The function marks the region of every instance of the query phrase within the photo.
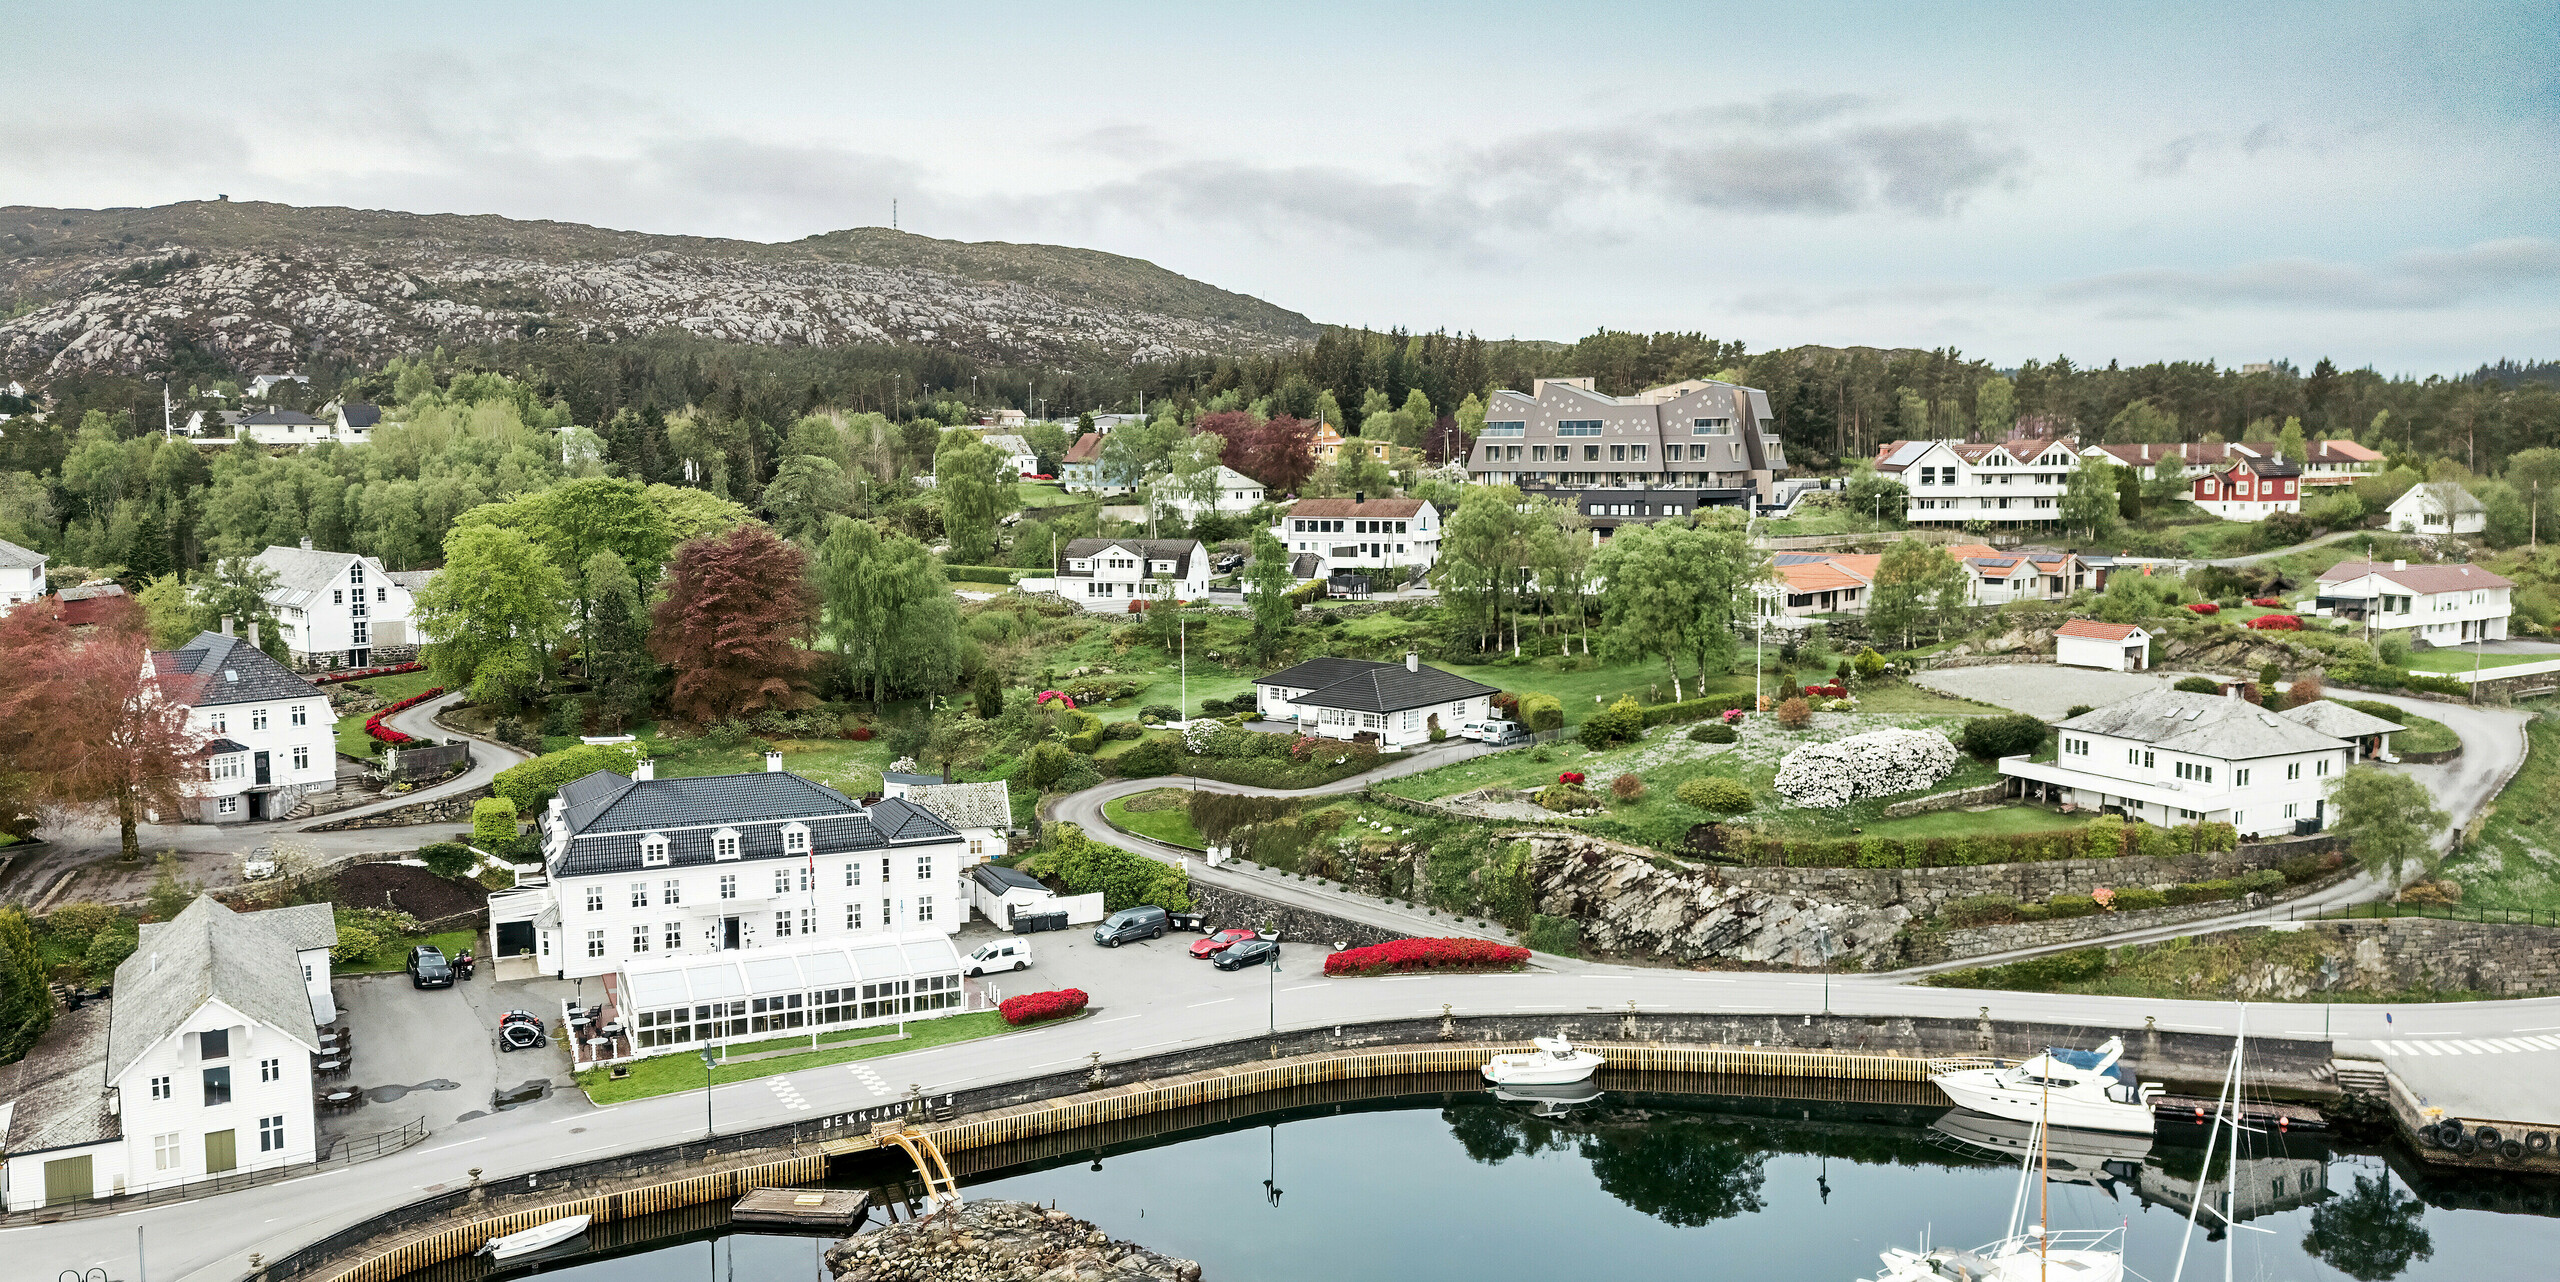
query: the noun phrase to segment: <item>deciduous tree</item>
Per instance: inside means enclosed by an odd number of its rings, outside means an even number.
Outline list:
[[[664,599],[654,607],[649,650],[677,672],[671,702],[677,713],[699,722],[718,721],[771,708],[807,707],[811,656],[805,646],[814,637],[818,596],[809,583],[806,553],[763,527],[743,527],[723,537],[697,539],[677,547]]]
[[[1925,623],[1943,624],[1959,615],[1969,596],[1971,577],[1965,566],[1939,545],[1902,540],[1888,546],[1879,563],[1868,612],[1868,625],[1877,638],[1899,635],[1905,648],[1912,644],[1912,633]]]
[[[114,815],[124,857],[139,858],[138,826],[151,813],[177,819],[185,802],[185,785],[203,778],[203,762],[196,756],[208,737],[187,727],[187,711],[148,669],[148,641],[138,610],[128,610],[81,636],[43,611],[22,609],[0,618],[0,686],[0,746],[8,755],[1,767],[27,780],[32,800],[72,811]]]
[[[639,586],[615,552],[602,549],[589,558],[581,574],[592,603],[588,622],[581,638],[584,669],[608,726],[617,730],[627,718],[641,715],[648,707],[658,666],[646,648],[649,626]]]
[[[992,553],[997,520],[1011,509],[1016,477],[999,452],[968,432],[947,433],[935,460],[935,487],[942,500],[944,529],[950,540],[951,559],[958,564],[983,564]]]
[[[518,708],[542,689],[549,673],[550,647],[560,636],[568,618],[563,602],[569,591],[562,573],[523,531],[510,527],[481,524],[456,527],[445,539],[446,566],[416,596],[414,617],[425,643],[422,654],[439,683],[449,689],[469,687],[475,698],[505,708]]]
[[[1257,530],[1253,537],[1253,562],[1248,575],[1252,616],[1252,646],[1257,658],[1270,659],[1284,647],[1296,607],[1290,596],[1295,585],[1285,545],[1266,530]]]
[[[2426,866],[2433,859],[2433,836],[2449,822],[2448,815],[2434,806],[2428,789],[2417,778],[2366,765],[2349,769],[2330,790],[2329,800],[2336,817],[2332,828],[2369,873],[2396,884],[2404,865]]]

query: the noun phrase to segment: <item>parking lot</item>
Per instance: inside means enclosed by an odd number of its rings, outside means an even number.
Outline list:
[[[571,1111],[586,1107],[570,1082],[568,1052],[556,1041],[544,1048],[502,1054],[496,1048],[494,1030],[500,1013],[520,1006],[556,1025],[561,997],[577,995],[575,983],[547,979],[495,985],[484,966],[475,979],[444,989],[415,989],[405,972],[341,977],[332,984],[356,1053],[345,1082],[363,1091],[365,1103],[349,1111],[321,1114],[323,1136],[359,1136],[395,1129],[419,1117],[435,1132],[505,1107]]]
[[[998,998],[1071,987],[1087,991],[1094,1007],[1113,1016],[1175,1012],[1246,999],[1263,1000],[1269,991],[1320,982],[1329,943],[1283,943],[1279,974],[1267,977],[1261,965],[1230,972],[1217,970],[1208,960],[1190,958],[1188,949],[1201,935],[1176,928],[1160,939],[1132,942],[1108,949],[1094,943],[1091,926],[1019,937],[1031,943],[1036,964],[1026,972],[994,974],[972,982],[987,986]],[[1007,936],[983,921],[973,920],[954,940],[964,956],[985,942]]]

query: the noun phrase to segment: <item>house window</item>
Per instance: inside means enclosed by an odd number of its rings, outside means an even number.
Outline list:
[[[361,563],[350,566],[349,579],[350,584],[360,586],[364,584],[364,570]]]
[[[666,922],[663,926],[662,944],[665,950],[671,952],[681,951],[682,945],[682,922]]]
[[[244,769],[242,756],[238,754],[227,754],[213,759],[210,769],[210,777],[216,780],[237,779],[243,776]]]
[[[259,1119],[259,1143],[261,1152],[281,1151],[285,1146],[284,1116],[279,1115]]]
[[[2326,777],[2330,772],[2330,760],[2324,757],[2315,762],[2315,776]]]
[[[232,1100],[231,1069],[227,1066],[202,1069],[203,1104],[208,1107],[226,1105]]]
[[[779,894],[788,893],[791,889],[791,879],[790,870],[786,868],[779,868],[774,871],[774,893]]]
[[[861,885],[861,861],[857,859],[848,862],[844,867],[844,884],[849,887]]]
[[[333,605],[344,604],[345,594],[344,589],[333,589],[332,596],[332,601]]]
[[[933,857],[929,855],[918,855],[916,862],[916,876],[918,880],[931,880],[933,876]]]
[[[2212,767],[2198,763],[2186,762],[2177,762],[2176,767],[2177,777],[2183,780],[2212,783],[2214,772]]]
[[[630,899],[630,906],[634,908],[644,908],[650,905],[648,885],[645,881],[630,883],[629,887]]]
[[[209,715],[209,728],[212,733],[217,734],[227,733],[227,714],[223,712],[215,712]]]
[[[2299,780],[2301,776],[2301,762],[2288,763],[2286,768],[2288,780]]]
[[[379,603],[387,603],[387,587],[377,587],[375,600]]]
[[[858,931],[862,929],[863,921],[862,904],[858,901],[850,901],[845,906],[845,929],[849,931]]]
[[[180,1151],[180,1132],[158,1134],[153,1137],[153,1162],[155,1171],[177,1170],[181,1162]]]
[[[236,814],[240,808],[237,796],[226,796],[218,799],[216,805],[217,813],[225,815]]]
[[[290,710],[290,724],[294,726],[306,726],[308,722],[308,713],[306,705],[294,705]]]
[[[587,911],[592,912],[602,911],[604,904],[604,893],[600,884],[587,886],[585,898]]]
[[[793,915],[788,909],[774,913],[774,932],[777,938],[787,937],[793,934]]]
[[[724,861],[740,859],[739,838],[735,831],[723,830],[714,834],[713,839],[715,859]]]
[[[884,887],[891,881],[892,865],[891,857],[883,855],[880,861],[880,882]]]
[[[1603,422],[1597,420],[1564,420],[1557,423],[1556,432],[1557,436],[1600,436]]]
[[[807,853],[809,834],[805,828],[794,825],[784,828],[784,847],[787,853]]]
[[[2286,803],[2283,809],[2283,817],[2289,820],[2297,818],[2298,814],[2298,803]]]
[[[652,867],[665,866],[669,861],[667,840],[662,836],[653,834],[643,839],[641,849],[643,867]]]
[[[310,767],[309,750],[308,745],[298,745],[292,749],[292,765],[295,770],[306,770]]]
[[[681,880],[670,878],[661,882],[661,903],[667,905],[677,905],[681,903]]]
[[[2234,778],[2233,782],[2235,787],[2248,787],[2250,782],[2250,770],[2246,768],[2239,768],[2234,770]]]
[[[586,940],[587,956],[591,958],[602,958],[605,954],[605,932],[600,929],[588,931]]]
[[[806,935],[815,933],[815,908],[801,908],[799,912],[799,932]]]
[[[921,922],[931,922],[934,918],[934,900],[932,896],[920,896],[917,901],[917,910],[916,921]]]
[[[260,1061],[259,1080],[264,1084],[281,1080],[281,1058],[268,1058]]]
[[[228,1029],[217,1029],[204,1031],[199,1035],[200,1047],[200,1058],[207,1060],[227,1058],[228,1052]]]
[[[721,876],[719,883],[719,898],[723,900],[732,900],[737,898],[737,877],[733,874]]]
[[[172,1078],[168,1076],[156,1076],[150,1079],[149,1088],[149,1097],[153,1100],[169,1100],[172,1095]]]
[[[631,950],[635,953],[644,953],[650,950],[650,928],[645,924],[632,926],[632,941]]]

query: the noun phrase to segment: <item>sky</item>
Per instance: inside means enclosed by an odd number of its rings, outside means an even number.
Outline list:
[[[1805,342],[1955,348],[2004,366],[2065,353],[2078,361],[2331,359],[2392,374],[2460,373],[2490,359],[2560,359],[2560,4],[2071,5],[1743,4],[659,4],[79,4],[0,0],[14,56],[0,83],[0,203],[99,208],[211,197],[505,216],[769,241],[891,221],[930,237],[1067,244],[1128,255],[1334,323],[1569,340],[1600,328],[1701,331],[1762,350]]]

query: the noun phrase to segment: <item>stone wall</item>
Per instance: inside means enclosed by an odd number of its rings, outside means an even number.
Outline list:
[[[2282,887],[2271,895],[2253,893],[2237,899],[2128,912],[2098,913],[2081,917],[1937,931],[1914,931],[1903,939],[1903,960],[1906,965],[1922,966],[2016,950],[2050,947],[2146,929],[2205,920],[2300,897],[2335,880],[2325,879],[2302,885]]]
[[[478,799],[494,795],[491,787],[484,785],[457,795],[414,803],[366,815],[308,826],[304,831],[317,832],[358,830],[430,824],[470,822],[473,803]]]
[[[2265,978],[2266,994],[2288,1001],[2329,989],[2456,991],[2515,997],[2560,992],[2560,928],[2502,923],[2402,918],[2311,923],[2299,927],[2336,944],[2322,953],[2338,958],[2338,966],[2303,974],[2272,966]]]
[[[1966,806],[1992,803],[2002,800],[2006,796],[2007,784],[2005,780],[1972,788],[1931,794],[1888,804],[1882,814],[1886,819],[1901,818]]]
[[[1274,929],[1285,939],[1319,941],[1325,943],[1344,942],[1355,948],[1410,937],[1403,933],[1325,913],[1280,903],[1246,892],[1207,884],[1195,878],[1190,886],[1195,908],[1211,926],[1235,925]]]
[[[1800,895],[1871,906],[1898,905],[1924,916],[1936,913],[1948,900],[1988,894],[2006,894],[2024,901],[2039,901],[2063,894],[2086,894],[2101,886],[2160,886],[2224,878],[2275,867],[2297,855],[2323,853],[2335,844],[2326,836],[2307,840],[2245,844],[2231,852],[2159,857],[2131,856],[2112,859],[2075,859],[1912,869],[1723,867],[1708,869],[1722,884],[1744,889]]]

